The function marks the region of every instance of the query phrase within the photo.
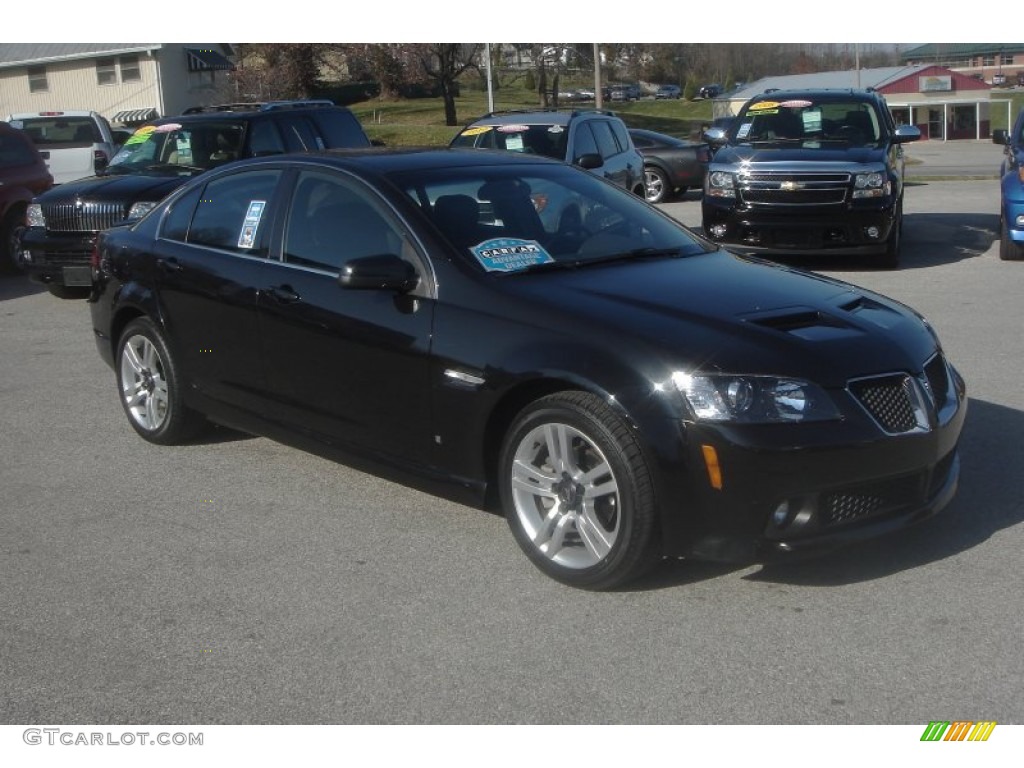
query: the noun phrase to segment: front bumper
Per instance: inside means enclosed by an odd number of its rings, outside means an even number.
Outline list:
[[[679,500],[663,521],[667,555],[726,562],[761,562],[825,553],[836,548],[910,526],[935,515],[954,498],[960,471],[958,445],[967,411],[967,401],[959,375],[955,375],[957,388],[942,416],[930,429],[911,434],[884,435],[869,423],[850,418],[840,422],[742,429],[691,424],[680,429],[681,454],[673,460],[683,462],[691,471],[666,476],[658,495]],[[722,474],[720,488],[710,482],[704,452],[712,448]]]
[[[860,209],[840,208],[826,213],[795,210],[767,211],[763,209],[739,209],[727,204],[719,204],[706,198],[702,205],[704,233],[713,241],[736,251],[747,253],[767,253],[796,252],[814,254],[848,253],[853,254],[877,254],[886,250],[892,227],[899,224],[894,205],[879,209]],[[717,233],[720,227],[724,227],[724,233]]]
[[[94,232],[52,233],[40,228],[31,228],[26,230],[22,240],[22,247],[25,253],[25,268],[31,280],[47,285],[88,288],[92,283],[90,260],[98,234]]]

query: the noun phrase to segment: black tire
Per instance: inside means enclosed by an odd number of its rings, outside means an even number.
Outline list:
[[[885,250],[881,255],[880,266],[885,269],[894,269],[898,267],[900,258],[901,250],[903,217],[902,212],[902,201],[898,205],[897,216],[890,231]]]
[[[1010,238],[1008,226],[1005,219],[1001,218],[1000,227],[1000,237],[999,256],[1001,260],[1020,260],[1024,259],[1024,247],[1016,243]]]
[[[25,273],[25,267],[21,254],[20,239],[26,226],[25,217],[25,211],[23,207],[16,207],[8,212],[0,225],[0,273],[11,274]]]
[[[178,367],[159,328],[149,318],[137,318],[128,324],[121,335],[116,349],[115,368],[119,398],[131,425],[139,435],[149,442],[162,445],[172,445],[186,442],[197,435],[207,423],[201,415],[185,406],[182,395],[182,384]]]
[[[667,174],[661,169],[655,166],[650,165],[644,167],[645,195],[647,202],[654,204],[665,202],[672,197],[672,189]]]
[[[507,433],[499,461],[499,484],[504,515],[517,542],[534,564],[547,575],[570,586],[594,590],[613,589],[639,577],[659,562],[654,489],[648,465],[630,428],[614,410],[593,394],[577,391],[554,394],[537,400],[522,411]],[[587,478],[588,473],[599,468],[607,469]],[[556,456],[559,448],[566,448],[564,457]]]

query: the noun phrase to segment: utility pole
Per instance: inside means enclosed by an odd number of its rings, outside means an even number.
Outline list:
[[[603,95],[601,83],[600,66],[600,58],[599,43],[593,43],[594,73],[595,80],[594,84],[595,92],[595,107],[601,110],[603,103]]]
[[[485,43],[485,67],[487,84],[488,104],[488,113],[494,113],[494,102],[492,82],[491,62],[490,47],[490,43]]]

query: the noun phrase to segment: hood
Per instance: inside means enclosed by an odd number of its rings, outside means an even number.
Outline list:
[[[919,372],[936,349],[936,340],[918,314],[898,302],[850,284],[722,250],[694,257],[588,266],[574,270],[506,276],[500,279],[524,301],[545,304],[538,316],[559,318],[559,324],[578,324],[576,330],[614,349],[652,348],[669,365],[733,373],[755,373],[806,377],[822,385],[841,387],[851,378],[897,371]]]
[[[107,175],[89,177],[57,186],[37,197],[36,201],[45,204],[50,204],[79,199],[101,202],[119,202],[125,204],[142,201],[158,201],[190,179],[190,176],[145,175]]]
[[[754,165],[777,163],[792,164],[805,162],[845,169],[850,165],[880,164],[884,163],[886,152],[884,148],[879,146],[863,147],[833,146],[826,143],[817,146],[775,146],[727,145],[718,150],[713,159],[713,166],[747,163]]]

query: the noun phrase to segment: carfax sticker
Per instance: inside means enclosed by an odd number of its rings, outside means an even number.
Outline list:
[[[471,250],[483,267],[489,272],[511,272],[524,269],[537,264],[550,263],[555,261],[537,241],[512,238],[495,238],[476,245]]]
[[[237,247],[241,249],[250,249],[254,247],[256,232],[260,221],[265,209],[266,201],[258,200],[252,200],[249,204],[240,232]]]

